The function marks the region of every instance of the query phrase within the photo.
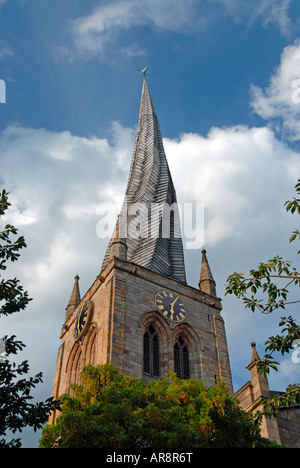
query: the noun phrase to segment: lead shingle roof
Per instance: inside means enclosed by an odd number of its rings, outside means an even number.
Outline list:
[[[145,77],[143,83],[138,124],[125,198],[120,217],[125,223],[125,231],[123,223],[121,231],[126,238],[127,248],[127,260],[181,282],[186,282],[183,248],[181,235],[179,215],[175,190],[165,154],[159,123]],[[144,212],[147,222],[141,224],[141,229],[137,237],[136,225]],[[102,266],[103,270],[109,261],[109,245]],[[169,208],[164,211],[166,217],[162,217],[162,207],[172,207],[171,213],[169,217]],[[163,223],[163,219],[170,220],[170,230],[168,222]],[[133,215],[129,215],[129,209],[133,209]],[[159,214],[160,211],[160,217],[153,216],[154,213]],[[152,227],[152,237],[150,231]]]

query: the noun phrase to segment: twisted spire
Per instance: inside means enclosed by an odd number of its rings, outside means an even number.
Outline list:
[[[120,215],[120,226],[121,238],[126,236],[127,252],[127,260],[181,282],[186,282],[183,249],[180,228],[179,214],[175,190],[164,150],[159,123],[146,80],[144,76],[143,82],[138,125],[125,197],[124,203]],[[109,244],[102,266],[103,270],[109,260]]]

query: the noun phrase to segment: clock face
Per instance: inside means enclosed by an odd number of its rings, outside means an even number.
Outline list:
[[[89,324],[91,318],[92,310],[92,303],[88,301],[86,301],[81,307],[78,313],[75,321],[74,334],[74,336],[73,334],[75,340],[81,337],[86,330]]]
[[[158,311],[165,317],[171,321],[175,322],[179,322],[183,321],[186,317],[186,310],[184,305],[180,297],[175,294],[171,292],[161,291],[156,294],[155,299],[155,304]]]

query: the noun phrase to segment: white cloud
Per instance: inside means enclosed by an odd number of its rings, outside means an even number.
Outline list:
[[[2,44],[0,44],[0,59],[15,55],[14,54],[14,51],[9,47]]]
[[[175,3],[171,0],[166,0],[162,2],[159,0],[152,0],[151,2],[144,0],[137,0],[119,1],[117,0],[101,6],[97,8],[89,15],[70,21],[70,29],[77,51],[81,56],[90,55],[98,55],[103,56],[106,47],[117,39],[121,32],[127,31],[138,26],[150,26],[166,30],[182,30],[183,26],[188,24],[191,19],[190,12],[193,4],[193,0],[179,0]],[[121,48],[122,54],[126,53],[128,57],[145,55],[145,51],[133,44],[132,44]]]
[[[255,112],[263,118],[270,121],[274,120],[273,124],[282,126],[285,136],[292,140],[300,140],[300,43],[298,39],[294,44],[286,47],[281,56],[281,60],[280,64],[270,79],[268,87],[262,89],[253,85],[251,89],[251,104]]]
[[[125,128],[115,121],[111,128],[111,142],[103,138],[87,138],[74,136],[67,132],[56,133],[45,130],[10,126],[0,134],[1,168],[2,185],[11,192],[10,198],[12,206],[5,220],[25,229],[30,247],[30,267],[34,271],[38,264],[48,265],[48,257],[53,258],[56,242],[61,232],[68,233],[67,237],[60,238],[60,246],[65,238],[66,253],[73,244],[75,250],[82,243],[81,235],[94,237],[94,244],[98,242],[96,230],[103,203],[110,203],[117,213],[122,203],[126,185],[134,139],[134,130]],[[205,215],[205,246],[215,247],[228,239],[237,242],[247,236],[255,237],[273,230],[274,220],[282,215],[284,202],[290,195],[300,169],[299,155],[278,140],[271,128],[249,128],[244,125],[226,128],[212,128],[206,137],[196,134],[183,134],[177,139],[164,139],[165,148],[180,205],[187,202],[204,203]],[[102,260],[99,252],[99,268]]]
[[[120,51],[122,55],[128,58],[137,57],[141,57],[146,55],[146,52],[139,47],[135,44],[132,45],[128,47],[121,47]]]
[[[280,364],[280,372],[272,372],[269,378],[269,382],[271,389],[285,389],[289,384],[299,382],[299,363],[295,364],[292,360],[292,352],[287,355],[282,360]]]
[[[13,225],[21,227],[22,226],[26,226],[37,222],[38,220],[38,214],[33,210],[29,208],[28,208],[24,210],[20,208],[18,208],[13,205],[10,209],[8,213],[5,217],[6,222]]]
[[[69,49],[65,46],[56,49],[56,57],[62,56],[71,60],[78,56],[82,58],[88,58],[96,56],[103,58],[111,57],[111,46],[116,44],[121,35],[137,27],[146,27],[186,34],[198,34],[206,28],[216,23],[226,15],[230,17],[235,21],[245,23],[250,27],[256,22],[260,22],[265,28],[271,23],[276,24],[283,35],[288,35],[291,28],[291,20],[289,16],[289,9],[291,0],[254,0],[250,2],[246,0],[214,0],[210,2],[203,0],[199,2],[192,0],[150,0],[115,0],[97,7],[89,14],[69,21],[69,29],[75,48]],[[114,55],[118,49],[126,57],[142,56],[146,54],[145,48],[134,44],[126,44],[122,43],[119,47],[113,50]]]
[[[103,203],[110,203],[116,213],[121,207],[125,190],[133,145],[133,129],[125,129],[118,123],[114,123],[111,131],[112,139],[110,144],[106,139],[76,137],[67,132],[56,133],[19,127],[9,127],[0,134],[2,185],[11,192],[12,207],[6,219],[22,229],[27,240],[29,250],[25,254],[27,267],[26,274],[33,290],[32,277],[38,284],[37,289],[42,296],[43,284],[54,283],[53,278],[66,276],[66,281],[95,260],[93,249],[99,249],[99,256],[94,268],[100,268],[108,239],[100,240],[96,231]],[[290,197],[300,166],[299,155],[278,141],[271,129],[238,126],[223,129],[213,128],[206,137],[196,134],[183,134],[178,140],[164,139],[165,148],[180,205],[187,202],[204,203],[205,213],[205,247],[214,248],[229,239],[237,244],[248,238],[265,239],[274,229],[274,221],[284,216],[283,202]],[[284,226],[277,229],[268,246],[275,245],[283,231],[289,233],[289,223],[283,222]],[[79,252],[84,253],[84,261],[80,261]]]
[[[278,25],[281,32],[283,36],[289,36],[291,25],[292,23],[288,11],[290,7],[291,0],[283,0],[275,1],[265,0],[264,4],[266,6],[260,13],[262,18],[264,17],[263,23],[266,27],[269,23],[274,23]]]
[[[9,199],[12,205],[3,220],[14,224],[25,237],[28,246],[23,255],[26,260],[23,273],[30,283],[31,295],[37,290],[40,297],[47,291],[49,282],[54,277],[58,278],[62,275],[72,278],[80,268],[81,261],[78,255],[84,248],[86,236],[90,236],[89,244],[94,243],[95,249],[99,248],[99,240],[96,234],[96,228],[99,218],[98,205],[111,199],[117,203],[112,187],[117,187],[120,192],[124,193],[133,140],[133,131],[122,127],[116,122],[112,126],[113,137],[111,143],[104,139],[94,137],[88,138],[74,136],[67,132],[54,133],[43,129],[34,129],[11,126],[5,129],[0,135],[1,173],[1,186],[10,192]],[[99,252],[99,261],[95,268],[100,268],[102,260]]]
[[[5,273],[6,277],[18,277],[33,300],[23,314],[3,319],[1,329],[3,334],[17,334],[19,339],[23,340],[29,348],[30,360],[34,366],[37,361],[36,354],[44,356],[43,367],[46,374],[54,367],[60,327],[64,319],[64,310],[71,292],[73,279],[78,272],[82,278],[81,285],[84,290],[88,288],[99,272],[108,240],[101,241],[97,236],[96,229],[99,218],[98,210],[100,204],[110,199],[114,203],[121,202],[117,197],[124,194],[133,143],[133,130],[124,128],[115,121],[111,130],[112,137],[110,143],[107,139],[94,137],[88,138],[75,136],[67,132],[51,132],[44,129],[35,129],[16,126],[9,126],[0,133],[1,186],[10,192],[9,199],[12,206],[1,220],[1,224],[12,223],[19,229],[19,235],[24,235],[27,245],[18,262],[11,264]],[[32,323],[36,324],[33,338]]]
[[[206,138],[196,134],[183,134],[179,140],[165,140],[165,146],[173,176],[179,181],[176,186],[179,200],[185,201],[204,202],[205,208],[205,245],[215,245],[228,237],[235,238],[245,234],[245,229],[258,229],[263,224],[271,230],[272,216],[267,214],[274,213],[275,207],[279,203],[283,204],[281,191],[278,191],[278,186],[284,187],[293,186],[296,175],[300,169],[299,155],[291,150],[277,140],[273,132],[266,127],[258,128],[250,128],[243,126],[238,126],[222,129],[213,127]],[[264,211],[267,217],[262,220],[257,216],[257,209],[259,205],[265,206]],[[290,165],[297,171],[291,176]]]
[[[215,3],[221,4],[224,6],[226,14],[232,17],[237,22],[246,22],[250,28],[255,22],[260,22],[265,27],[272,23],[277,25],[282,35],[289,36],[291,21],[289,14],[290,5],[292,0],[253,0],[250,2],[246,0],[214,0]]]
[[[111,128],[111,142],[103,138],[87,138],[74,136],[67,132],[56,133],[45,130],[10,126],[0,134],[2,181],[5,188],[10,191],[12,207],[5,219],[24,229],[29,235],[31,266],[34,270],[35,261],[47,265],[49,255],[53,255],[53,244],[61,232],[69,233],[66,239],[66,250],[72,245],[77,249],[80,244],[82,235],[94,236],[94,242],[97,243],[97,224],[102,214],[101,205],[109,203],[116,214],[121,207],[126,185],[134,139],[134,129],[127,129],[115,121]],[[272,232],[274,220],[283,212],[283,204],[290,194],[300,168],[299,155],[277,140],[273,131],[267,127],[251,128],[244,126],[225,128],[212,128],[206,137],[196,134],[183,134],[177,140],[164,138],[164,145],[177,192],[178,203],[182,204],[189,202],[205,204],[205,246],[215,247],[228,239],[236,241],[247,235],[254,236],[261,232]],[[99,267],[102,261],[99,253]]]

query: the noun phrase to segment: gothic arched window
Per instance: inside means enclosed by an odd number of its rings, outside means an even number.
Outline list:
[[[69,385],[77,383],[79,383],[79,375],[81,371],[82,367],[82,348],[78,345],[80,344],[76,343],[71,353],[67,366],[67,372],[69,376]]]
[[[88,335],[86,337],[86,341],[85,362],[86,364],[91,363],[89,364],[95,365],[95,361],[96,341],[96,332],[95,328],[92,328],[92,329]]]
[[[189,352],[186,344],[182,336],[179,336],[174,346],[174,370],[177,375],[180,379],[189,379],[190,377],[190,365]]]
[[[160,377],[160,349],[158,336],[156,331],[152,324],[150,325],[144,334],[143,339],[143,373],[152,377]]]

